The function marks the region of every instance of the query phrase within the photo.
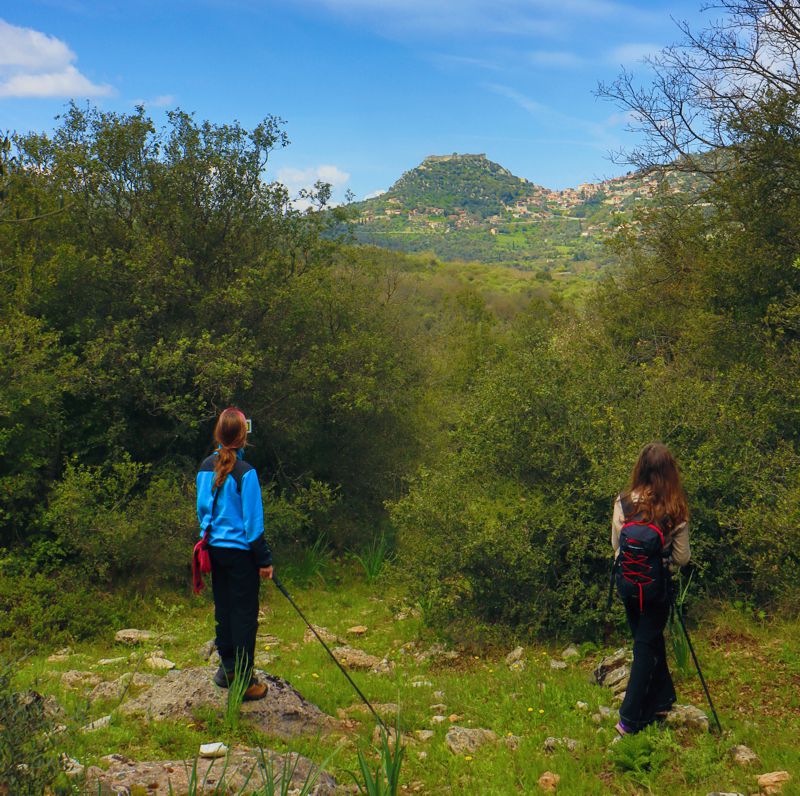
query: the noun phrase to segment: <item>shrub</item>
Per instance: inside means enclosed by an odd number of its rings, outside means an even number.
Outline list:
[[[20,692],[14,689],[12,679],[12,666],[0,659],[0,793],[22,796],[40,796],[51,786],[61,770],[60,757],[55,745],[52,720],[47,716],[43,698],[34,691]]]

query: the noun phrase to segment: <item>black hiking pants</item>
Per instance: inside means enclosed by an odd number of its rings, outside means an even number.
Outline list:
[[[619,712],[622,723],[628,731],[636,732],[657,720],[656,713],[669,710],[677,698],[667,663],[664,632],[669,615],[669,601],[647,605],[641,611],[638,598],[631,598],[625,602],[626,614],[633,638],[633,661],[627,690]]]
[[[249,677],[254,663],[259,604],[259,570],[251,552],[240,549],[215,546],[209,546],[212,569],[212,588],[215,606],[216,644],[222,665],[227,673],[233,673],[238,659],[245,675]]]

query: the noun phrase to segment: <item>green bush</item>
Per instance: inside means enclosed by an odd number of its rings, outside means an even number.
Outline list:
[[[61,769],[59,752],[56,747],[53,722],[47,715],[43,697],[32,691],[22,692],[15,690],[12,679],[12,665],[0,659],[0,792],[17,796],[41,796],[54,783]]]

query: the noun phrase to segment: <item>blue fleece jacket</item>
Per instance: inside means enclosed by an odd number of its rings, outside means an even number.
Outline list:
[[[217,456],[217,451],[202,462],[196,479],[197,497],[197,511],[201,537],[209,523],[212,529],[208,539],[211,546],[243,549],[252,551],[257,564],[264,568],[272,563],[271,553],[264,537],[264,522],[261,489],[255,469],[243,460],[243,452],[239,449],[234,472],[229,475],[221,487],[212,519],[213,490],[216,474],[214,468]]]

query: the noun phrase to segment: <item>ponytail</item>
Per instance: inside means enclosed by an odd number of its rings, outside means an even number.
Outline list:
[[[238,450],[245,446],[247,434],[247,426],[244,414],[238,409],[230,406],[221,413],[215,428],[214,437],[220,447],[215,464],[215,476],[214,486],[218,489],[223,485],[227,477],[232,471],[236,463]]]

